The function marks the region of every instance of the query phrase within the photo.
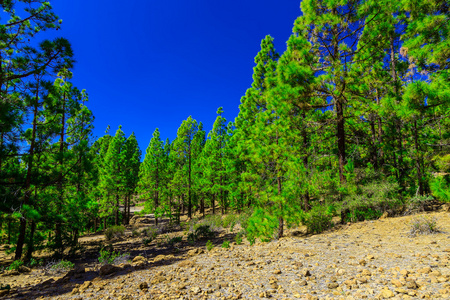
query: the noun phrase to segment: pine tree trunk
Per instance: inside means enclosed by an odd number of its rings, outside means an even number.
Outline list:
[[[192,217],[192,211],[191,194],[191,153],[189,153],[189,158],[188,175],[188,216],[190,220]]]
[[[346,162],[345,143],[345,132],[344,125],[345,121],[344,116],[342,99],[337,99],[336,103],[337,123],[337,129],[338,149],[339,171],[339,176],[341,185],[346,183],[346,179],[344,175],[344,167]]]
[[[120,205],[120,201],[118,193],[118,188],[117,190],[116,201],[115,218],[115,225],[119,225],[119,215]]]
[[[34,236],[36,227],[36,223],[33,221],[31,221],[30,233],[27,250],[25,261],[27,261],[27,262],[31,260],[33,252],[34,252]]]
[[[31,184],[31,180],[33,168],[33,161],[34,155],[36,134],[37,128],[37,118],[39,103],[39,88],[36,89],[36,90],[33,114],[32,133],[29,151],[28,152],[29,155],[27,163],[27,170],[24,191],[25,189],[24,199],[21,205],[28,205],[31,195],[31,191],[29,191]],[[15,254],[16,260],[20,259],[22,255],[24,242],[25,241],[26,227],[27,221],[25,219],[23,223],[21,218],[20,226],[19,235],[16,247],[16,251]],[[39,86],[39,80],[37,85]]]
[[[417,177],[419,188],[419,194],[422,195],[424,194],[424,189],[422,177],[421,158],[420,149],[419,151],[418,137],[417,122],[415,119],[414,124],[414,138],[416,154],[416,161]]]
[[[280,211],[280,215],[278,219],[279,223],[278,228],[277,238],[280,239],[282,236],[283,238],[284,230],[284,220],[282,216],[281,215],[283,211],[283,205],[281,201],[280,202],[280,208],[279,206]],[[278,189],[278,196],[281,197],[282,190],[281,179],[280,177],[277,177]]]
[[[17,243],[17,247],[15,253],[15,260],[20,260],[22,256],[24,241],[25,241],[26,227],[27,222],[25,218],[21,216],[20,221],[19,234]],[[10,236],[9,235],[8,240],[10,240]]]
[[[399,152],[398,159],[399,181],[400,185],[404,191],[405,187],[404,179],[403,160],[403,152],[402,131],[401,120],[395,117],[395,127],[397,131],[398,145]],[[397,79],[396,66],[395,56],[394,43],[394,38],[392,34],[390,37],[390,57],[391,69],[392,77],[394,85],[394,92],[398,102],[400,98],[398,87],[399,83]]]

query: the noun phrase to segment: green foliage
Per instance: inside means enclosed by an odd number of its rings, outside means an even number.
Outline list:
[[[114,252],[116,251],[110,251],[106,249],[102,248],[100,251],[98,260],[101,265],[112,264],[116,265],[122,263],[129,261],[130,257],[130,253],[121,253],[120,251]]]
[[[208,240],[206,244],[206,248],[209,252],[210,251],[212,250],[214,246],[212,242],[210,241],[212,240]]]
[[[237,245],[241,245],[243,240],[242,239],[242,234],[243,236],[242,232],[240,232],[236,234],[235,238],[235,242]]]
[[[211,229],[210,225],[201,224],[197,226],[194,226],[195,230],[196,231],[190,232],[189,233],[187,237],[188,241],[193,242],[203,239],[211,238],[215,236],[215,231],[211,230]]]
[[[440,200],[446,202],[450,202],[450,176],[448,175],[444,176],[440,175],[441,176],[437,176],[431,180],[430,181],[430,188],[432,192],[433,196],[434,196]]]
[[[418,234],[429,234],[438,233],[441,231],[437,224],[437,219],[434,217],[420,216],[422,217],[417,217],[412,220],[409,225],[410,229],[409,233],[411,236],[415,236]]]
[[[71,262],[66,260],[60,260],[59,262],[56,262],[50,266],[49,270],[57,273],[61,273],[66,272],[74,268],[75,265]]]
[[[175,236],[177,237],[173,237],[168,240],[167,243],[169,246],[173,246],[173,245],[181,242],[182,241],[182,237],[180,236]]]
[[[382,181],[381,182],[375,181],[359,186],[351,193],[345,197],[345,201],[340,211],[347,211],[347,213],[344,217],[346,221],[350,221],[352,222],[375,219],[381,216],[384,211],[401,209],[403,205],[398,193],[399,187],[397,183]]]
[[[111,240],[117,238],[123,237],[125,232],[125,228],[123,225],[119,225],[117,226],[113,226],[105,230],[105,236],[107,240]]]
[[[24,262],[20,260],[14,260],[12,264],[8,266],[7,270],[17,270],[21,267],[20,266],[24,265]]]
[[[248,220],[248,224],[247,229],[246,236],[249,241],[251,245],[255,242],[256,238],[260,238],[262,242],[270,241],[274,237],[275,231],[279,226],[278,220],[275,216],[271,215],[267,215],[264,209],[256,209],[252,216]]]
[[[230,230],[234,230],[233,229],[236,224],[238,220],[238,216],[237,216],[233,214],[229,214],[223,218],[222,221],[222,226],[225,228],[230,228]]]
[[[329,206],[317,205],[312,208],[309,212],[305,213],[302,217],[302,222],[307,228],[309,232],[316,233],[321,233],[326,230],[333,226],[332,220],[333,214],[333,208]]]
[[[371,208],[368,208],[364,210],[360,210],[356,209],[348,213],[345,217],[345,222],[355,222],[367,220],[371,220],[378,219],[383,213],[379,210],[375,210]]]
[[[230,247],[230,242],[225,240],[225,242],[224,240],[221,247],[223,248],[227,248],[226,249]]]

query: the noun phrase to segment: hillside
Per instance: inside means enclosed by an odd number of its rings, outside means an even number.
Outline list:
[[[232,232],[223,229],[213,240],[215,246],[210,252],[205,249],[205,240],[193,245],[183,242],[177,247],[157,246],[153,243],[145,246],[139,238],[130,237],[117,241],[113,245],[114,249],[129,250],[132,262],[101,269],[96,268],[92,259],[79,260],[74,271],[58,276],[47,274],[40,268],[15,276],[7,276],[5,271],[0,278],[1,285],[10,284],[12,289],[5,299],[268,299],[341,299],[390,298],[396,299],[415,298],[450,298],[450,213],[445,211],[432,213],[375,220],[336,226],[331,230],[319,235],[306,235],[302,227],[289,230],[286,237],[266,243],[258,242],[251,247],[245,239],[241,246],[231,242],[230,248],[221,248],[221,241],[232,238]],[[411,221],[424,218],[435,219],[440,232],[433,234],[411,236]],[[99,240],[93,239],[91,244],[85,244],[86,249],[95,248]]]

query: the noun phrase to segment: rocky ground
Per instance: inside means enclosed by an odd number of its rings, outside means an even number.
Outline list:
[[[151,244],[144,246],[139,238],[131,238],[119,241],[113,245],[115,249],[129,250],[132,262],[115,266],[109,265],[99,268],[94,265],[94,260],[86,259],[77,263],[77,268],[66,274],[47,274],[44,269],[37,269],[18,275],[3,273],[0,279],[0,284],[9,284],[12,288],[10,292],[1,295],[6,299],[262,299],[268,298],[281,299],[405,299],[450,298],[450,213],[442,211],[425,214],[430,218],[435,217],[441,232],[433,234],[410,236],[411,221],[423,215],[397,217],[337,226],[328,232],[318,235],[305,235],[301,229],[290,230],[286,238],[266,243],[257,243],[251,247],[245,239],[242,245],[231,244],[230,248],[220,248],[223,240],[232,240],[233,233],[225,230],[214,240],[215,246],[210,252],[205,249],[205,240],[192,246],[185,241],[173,247]]]

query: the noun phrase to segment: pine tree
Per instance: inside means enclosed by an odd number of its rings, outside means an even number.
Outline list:
[[[193,150],[193,141],[195,136],[198,131],[198,125],[197,121],[193,119],[190,115],[187,120],[183,121],[177,132],[177,137],[174,143],[173,149],[177,154],[180,160],[182,168],[182,173],[176,173],[177,180],[175,181],[181,183],[185,177],[186,178],[187,190],[187,195],[188,217],[191,218],[192,216],[192,168],[195,158]]]
[[[110,141],[104,160],[103,168],[100,173],[101,174],[100,185],[104,192],[101,205],[103,210],[103,214],[105,217],[113,213],[115,217],[115,225],[119,224],[120,199],[124,196],[126,181],[126,174],[124,150],[126,139],[120,125],[114,137]]]
[[[160,133],[158,128],[156,128],[151,139],[145,155],[144,160],[139,169],[139,180],[138,187],[140,198],[146,199],[145,207],[155,215],[155,225],[159,224],[158,223],[160,198],[163,185],[162,183],[164,179],[164,172],[166,156],[163,143],[160,138]]]
[[[141,151],[139,147],[135,136],[133,132],[127,139],[124,146],[124,171],[126,179],[125,188],[125,199],[124,203],[125,223],[128,224],[129,222],[131,201],[136,192],[139,179],[139,175],[141,155]]]

